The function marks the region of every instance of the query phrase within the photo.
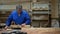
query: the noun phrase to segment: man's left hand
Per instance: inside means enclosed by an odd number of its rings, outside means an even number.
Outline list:
[[[20,26],[24,27],[26,26],[26,25],[25,23]]]

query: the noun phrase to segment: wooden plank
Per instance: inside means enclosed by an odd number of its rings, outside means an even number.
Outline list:
[[[27,32],[27,34],[60,34],[60,28],[21,28],[23,29],[19,31]],[[3,32],[10,31],[12,31],[12,29],[8,30],[4,30],[0,31],[0,34]]]
[[[22,31],[24,31],[28,33],[29,34],[60,34],[60,29],[58,28],[32,28],[24,29],[23,27]]]
[[[54,18],[58,18],[58,3],[57,5],[58,1],[59,0],[51,0],[51,17]]]

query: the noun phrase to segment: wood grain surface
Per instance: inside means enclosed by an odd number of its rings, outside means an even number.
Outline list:
[[[60,28],[22,28],[22,30],[20,31],[27,32],[29,34],[60,34]],[[8,31],[6,30],[2,30],[4,31],[0,31],[0,34],[3,32]]]

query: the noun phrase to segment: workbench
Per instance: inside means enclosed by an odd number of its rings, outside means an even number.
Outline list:
[[[60,34],[60,28],[22,28],[21,31],[26,32],[28,33],[26,34]],[[2,30],[1,32],[0,30],[0,34],[3,32],[8,31],[6,30]]]

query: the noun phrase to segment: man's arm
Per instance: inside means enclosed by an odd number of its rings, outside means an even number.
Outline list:
[[[30,17],[28,13],[26,13],[25,16],[25,23],[22,24],[22,27],[25,27],[25,25],[30,25],[31,21]]]
[[[12,13],[11,13],[8,18],[6,22],[6,27],[4,28],[9,28],[7,27],[11,25],[11,22],[13,18]]]
[[[26,19],[25,23],[26,25],[30,25],[31,21],[30,17],[28,13],[26,13],[25,16],[25,21]]]

